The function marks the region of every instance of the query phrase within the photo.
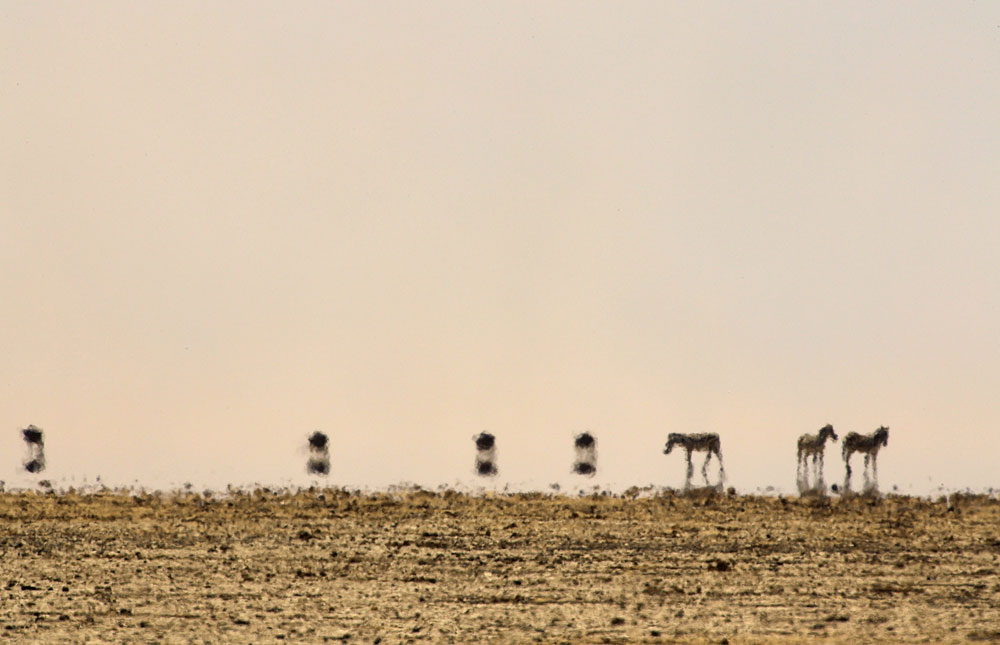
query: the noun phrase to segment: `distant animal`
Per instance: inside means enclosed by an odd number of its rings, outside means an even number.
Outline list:
[[[597,472],[596,463],[596,440],[593,435],[588,432],[584,432],[574,437],[574,446],[576,457],[571,470],[573,473],[590,477],[594,476]]]
[[[495,445],[495,436],[485,431],[474,437],[474,439],[478,451],[485,451],[492,450]]]
[[[316,430],[308,439],[311,450],[326,450],[328,445],[329,440],[326,434]]]
[[[310,455],[307,465],[307,470],[308,474],[328,475],[330,471],[329,438],[325,433],[316,430],[308,439]]]
[[[25,442],[30,445],[44,445],[43,438],[43,433],[41,429],[33,425],[29,425],[28,427],[22,430],[22,435]]]
[[[857,451],[865,454],[865,476],[866,484],[873,483],[877,486],[877,455],[881,447],[887,446],[889,427],[881,426],[870,435],[863,435],[853,432],[847,434],[844,439],[842,447],[842,454],[845,462],[846,472],[844,488],[849,490],[852,471],[850,464],[850,456]],[[869,462],[871,466],[871,479],[869,479]]]
[[[713,454],[717,457],[719,464],[719,470],[720,486],[724,478],[724,469],[721,451],[721,442],[718,434],[711,433],[684,434],[680,433],[670,433],[663,454],[670,454],[674,446],[678,445],[685,449],[687,465],[686,478],[686,486],[690,486],[690,481],[693,474],[692,451],[702,451],[707,453],[706,457],[701,470],[706,483],[708,483],[707,466]]]
[[[810,455],[812,458],[815,483],[818,487],[823,481],[823,464],[826,440],[832,439],[835,443],[838,439],[832,425],[827,424],[816,434],[804,434],[799,437],[797,444],[797,476],[802,488],[808,488],[808,462]]]
[[[496,441],[494,435],[484,431],[473,437],[477,450],[477,454],[475,464],[475,472],[481,476],[492,477],[498,475],[498,469],[496,463]]]
[[[45,469],[46,463],[44,452],[43,430],[34,425],[30,425],[22,430],[22,436],[28,448],[29,454],[23,465],[26,471],[33,474],[37,474]]]

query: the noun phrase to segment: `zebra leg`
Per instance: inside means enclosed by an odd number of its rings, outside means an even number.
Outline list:
[[[844,490],[846,491],[850,490],[850,483],[852,472],[850,464],[850,454],[846,450],[843,454],[845,463],[846,473],[844,483]]]
[[[690,487],[690,481],[693,475],[693,465],[691,457],[691,451],[689,448],[686,452],[687,467],[686,476],[686,487]]]
[[[816,483],[816,487],[825,489],[824,474],[824,455],[822,452],[818,454],[818,467]]]
[[[870,488],[871,483],[869,471],[870,463],[871,459],[871,455],[866,453],[864,461],[864,474],[865,488],[866,490]]]

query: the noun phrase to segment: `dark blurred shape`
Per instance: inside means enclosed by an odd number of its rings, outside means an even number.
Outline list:
[[[483,432],[475,437],[476,446],[478,450],[483,451],[494,449],[495,444],[495,438],[491,433]]]
[[[22,436],[28,448],[28,455],[23,464],[26,471],[33,474],[42,472],[45,468],[43,431],[34,425],[30,425],[22,430]]]
[[[308,438],[308,443],[310,452],[310,456],[307,462],[307,473],[326,476],[330,471],[329,438],[325,433],[317,430],[312,433]]]
[[[574,447],[576,455],[571,471],[575,474],[591,477],[595,475],[597,471],[596,460],[596,438],[589,432],[584,432],[574,437]]]
[[[310,458],[307,464],[307,472],[311,474],[328,475],[330,471],[330,464],[328,459],[316,458]]]
[[[23,439],[29,444],[43,445],[43,434],[41,429],[33,425],[29,425],[28,427],[22,430]]]
[[[491,477],[498,474],[498,469],[496,463],[496,443],[494,435],[484,431],[474,437],[477,450],[475,465],[475,471],[477,475]]]

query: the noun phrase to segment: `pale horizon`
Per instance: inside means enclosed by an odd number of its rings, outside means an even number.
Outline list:
[[[996,473],[1000,338],[1000,5],[984,3],[622,3],[294,3],[2,3],[0,69],[6,91],[0,101],[0,300],[7,314],[0,319],[0,478],[10,486],[46,480],[147,486],[310,483],[378,488],[398,483],[475,486],[473,436],[484,429],[497,435],[499,475],[486,486],[681,486],[684,455],[661,453],[669,432],[717,432],[730,484],[740,491],[795,490],[795,439],[831,423],[839,435],[890,427],[889,443],[879,455],[880,488],[914,493],[1000,487]],[[47,470],[36,477],[23,472],[20,430],[31,423],[45,429]],[[573,436],[586,429],[598,440],[598,477],[570,476]],[[316,429],[331,436],[331,475],[306,476],[306,437]],[[842,480],[840,444],[826,449],[826,482]]]

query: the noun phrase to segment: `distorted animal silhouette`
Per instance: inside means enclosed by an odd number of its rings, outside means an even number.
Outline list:
[[[498,474],[498,469],[496,463],[496,441],[494,435],[484,431],[474,437],[477,450],[476,460],[474,468],[477,475],[491,477]]]
[[[43,434],[41,429],[33,425],[29,425],[28,427],[22,430],[23,439],[29,444],[43,445]]]
[[[808,466],[809,458],[812,457],[813,475],[813,480],[812,490],[826,490],[823,476],[825,447],[827,440],[838,441],[837,436],[832,425],[827,424],[816,434],[804,434],[799,437],[797,444],[797,482],[800,493],[810,490]]]
[[[319,431],[315,431],[309,438],[309,444],[312,449],[322,450],[327,448],[328,444],[328,439],[327,435]]]
[[[575,474],[591,477],[595,475],[597,471],[596,454],[596,440],[593,435],[588,432],[583,432],[574,438],[575,459],[571,471]]]
[[[310,456],[307,462],[306,469],[308,474],[323,475],[328,475],[330,471],[329,440],[326,434],[317,430],[312,433],[308,438],[308,444],[310,452]]]
[[[495,436],[487,432],[483,432],[475,437],[476,448],[481,451],[484,451],[493,449],[495,445]]]
[[[26,443],[28,450],[28,455],[23,463],[24,468],[28,473],[36,474],[43,471],[46,466],[46,462],[44,452],[44,447],[43,430],[34,425],[30,425],[22,430],[22,437]]]
[[[850,458],[854,452],[864,453],[864,490],[877,490],[877,458],[880,448],[887,446],[889,427],[881,426],[869,435],[863,435],[853,432],[847,434],[844,439],[842,447],[842,454],[845,464],[846,471],[844,485],[845,492],[850,490],[850,484],[852,472],[850,464]]]
[[[311,458],[307,463],[307,471],[309,474],[328,475],[330,471],[330,464],[328,459],[323,459]]]
[[[721,443],[718,433],[700,433],[692,434],[670,433],[663,454],[670,454],[675,445],[679,445],[685,450],[687,466],[685,488],[689,488],[693,474],[692,452],[697,451],[707,452],[706,457],[701,470],[704,480],[708,484],[707,466],[713,454],[717,457],[719,464],[719,485],[721,486],[725,479],[724,467],[721,452]]]

